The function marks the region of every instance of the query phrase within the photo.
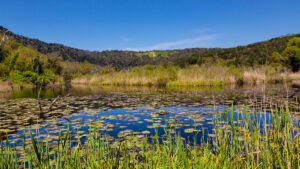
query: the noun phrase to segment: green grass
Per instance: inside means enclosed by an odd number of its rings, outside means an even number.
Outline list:
[[[89,74],[75,77],[72,81],[73,84],[81,84],[104,85],[140,86],[164,86],[168,87],[197,86],[222,86],[228,84],[250,84],[277,83],[284,83],[293,80],[292,73],[283,71],[270,66],[244,67],[229,67],[221,64],[207,65],[200,65],[202,66],[195,65],[181,68],[172,64],[164,64],[159,66],[149,65],[134,67],[128,70],[114,71],[101,73]],[[298,75],[293,77],[298,77],[300,73],[298,71]]]
[[[147,52],[136,52],[133,54],[139,57],[148,56],[146,57],[154,58],[158,57],[158,56],[166,58],[169,58],[170,56],[178,53],[178,51],[151,51]],[[130,54],[133,55],[132,51]]]
[[[71,140],[69,131],[66,131],[65,135],[60,135],[56,145],[49,144],[47,140],[42,140],[34,139],[30,131],[31,143],[25,145],[25,135],[24,137],[23,146],[18,148],[10,147],[8,143],[8,139],[3,143],[0,151],[0,168],[17,168],[26,164],[30,168],[120,168],[299,168],[300,164],[300,155],[299,150],[300,146],[299,129],[293,124],[292,117],[288,109],[276,110],[272,112],[272,117],[269,124],[263,123],[263,127],[257,127],[261,124],[255,119],[250,121],[250,113],[256,118],[257,113],[251,113],[245,108],[239,111],[238,116],[242,117],[242,120],[236,121],[233,117],[233,107],[225,112],[220,113],[214,117],[214,133],[209,133],[208,139],[195,140],[194,145],[181,139],[180,134],[171,135],[166,131],[166,136],[160,143],[157,132],[150,142],[146,137],[138,138],[134,136],[129,136],[125,139],[111,143],[108,138],[100,135],[99,128],[91,126],[88,128],[87,140],[83,146],[79,141],[78,144]],[[206,130],[202,129],[201,135],[207,134]],[[200,146],[195,143],[200,143]]]
[[[187,86],[197,86],[195,87],[200,86],[223,86],[224,84],[224,82],[220,80],[208,80],[206,81],[171,81],[166,83],[168,84],[166,84],[168,88],[176,87]]]

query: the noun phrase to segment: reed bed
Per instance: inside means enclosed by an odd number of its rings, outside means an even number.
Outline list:
[[[174,80],[175,78],[178,67],[173,66],[171,67],[163,67],[165,66],[156,67],[151,65],[147,65],[145,66],[140,67],[135,67],[129,70],[124,70],[117,72],[112,72],[101,74],[97,74],[79,77],[72,80],[73,85],[74,84],[78,84],[111,85],[116,85],[137,86],[147,86],[158,85],[156,86],[164,85],[168,82],[166,81]]]
[[[207,133],[205,129],[199,130],[195,129],[190,132],[203,135],[200,140],[194,139],[193,143],[186,141],[180,137],[180,133],[174,134],[170,134],[166,128],[166,134],[164,138],[159,138],[157,132],[153,136],[145,137],[127,136],[126,138],[112,141],[109,138],[99,134],[100,127],[90,125],[87,132],[86,141],[82,143],[79,136],[70,135],[68,130],[63,134],[60,133],[56,144],[49,143],[47,140],[40,140],[36,138],[29,132],[31,139],[31,143],[26,144],[24,135],[23,146],[15,148],[10,146],[8,139],[1,144],[0,154],[0,167],[3,168],[75,168],[294,168],[296,169],[300,167],[300,152],[299,123],[292,119],[292,115],[287,108],[275,109],[270,116],[270,119],[261,119],[261,113],[250,112],[246,107],[242,109],[235,115],[233,107],[215,115],[213,120],[214,126],[214,133]]]
[[[291,79],[295,80],[297,79],[292,76],[289,75],[295,74],[285,70],[280,70],[280,71],[273,67],[265,65],[266,66],[262,66],[254,68],[243,68],[243,75],[242,77],[244,82],[250,84],[255,84],[272,83],[276,83],[290,81]]]
[[[0,93],[6,93],[11,91],[12,89],[11,85],[6,81],[5,82],[0,80]]]
[[[225,84],[234,84],[236,83],[236,79],[228,67],[220,66],[221,65],[211,66],[203,65],[201,66],[195,65],[184,68],[180,69],[179,69],[176,75],[176,77],[177,77],[175,81],[169,81],[167,84],[168,87],[177,86],[221,86]]]
[[[299,72],[291,73],[288,75],[289,78],[297,81],[300,81],[300,70]]]
[[[218,64],[212,65],[193,65],[183,68],[171,64],[169,65],[154,66],[152,65],[140,66],[129,69],[130,70],[115,71],[103,73],[98,73],[89,75],[85,75],[77,77],[72,80],[73,84],[107,85],[142,86],[166,86],[170,87],[179,86],[221,86],[227,84],[250,84],[273,83],[280,83],[294,78],[298,78],[297,74],[293,74],[285,70],[278,70],[278,69],[267,65],[252,67],[229,67]]]

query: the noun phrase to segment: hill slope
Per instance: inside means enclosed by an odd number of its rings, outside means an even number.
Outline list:
[[[0,34],[5,35],[11,40],[15,40],[25,46],[31,46],[36,49],[41,53],[51,57],[55,57],[65,61],[87,62],[104,66],[105,65],[110,65],[115,66],[121,68],[125,68],[148,64],[156,64],[174,61],[180,58],[190,56],[196,53],[203,53],[209,50],[204,48],[196,48],[180,50],[164,51],[139,52],[125,51],[116,51],[118,50],[110,51],[105,51],[101,52],[93,51],[82,50],[65,46],[60,44],[50,43],[46,43],[42,41],[35,39],[28,38],[20,35],[15,34],[4,27],[0,26]]]
[[[179,59],[175,61],[175,63],[182,66],[190,64],[199,64],[204,63],[208,61],[220,60],[224,60],[228,65],[232,64],[238,66],[251,66],[259,64],[262,65],[266,63],[270,58],[273,52],[282,53],[287,46],[289,40],[295,37],[300,37],[300,34],[293,34],[295,35],[290,35],[274,38],[270,40],[255,43],[244,46],[240,46],[232,48],[227,48],[212,50],[202,53],[194,54],[191,56]]]
[[[248,46],[240,46],[232,48],[223,48],[225,49],[217,48],[212,49],[206,48],[194,48],[178,50],[156,51],[141,52],[125,51],[117,51],[119,50],[96,52],[98,51],[92,51],[82,50],[65,46],[60,44],[48,43],[35,39],[28,38],[14,33],[1,26],[0,27],[0,35],[5,34],[9,39],[14,40],[26,46],[31,46],[37,49],[37,51],[50,57],[54,57],[64,61],[68,61],[87,62],[103,66],[108,65],[114,66],[122,69],[147,64],[153,64],[155,65],[160,63],[173,62],[182,66],[188,64],[200,64],[209,61],[224,59],[228,64],[251,66],[258,64],[265,64],[268,59],[273,52],[276,51],[280,53],[285,49],[288,41],[294,37],[300,37],[300,34],[290,35],[274,38],[270,40],[247,45]]]

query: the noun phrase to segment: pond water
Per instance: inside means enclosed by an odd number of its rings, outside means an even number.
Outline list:
[[[10,145],[18,146],[22,145],[24,137],[23,133],[25,132],[25,142],[31,142],[28,132],[29,128],[35,136],[42,140],[48,139],[51,143],[57,141],[59,136],[59,132],[65,133],[69,129],[72,139],[77,140],[78,135],[82,144],[85,140],[90,130],[94,128],[104,135],[113,140],[123,139],[129,136],[135,136],[140,138],[147,137],[151,138],[157,133],[161,138],[167,133],[173,134],[180,133],[180,136],[187,142],[193,142],[194,139],[199,140],[203,137],[206,138],[214,133],[214,119],[217,113],[219,118],[224,121],[222,113],[232,109],[233,114],[236,126],[242,125],[242,115],[246,106],[248,107],[247,113],[250,114],[251,119],[255,116],[261,126],[265,122],[270,123],[271,116],[270,112],[276,105],[280,106],[288,104],[293,120],[295,127],[299,128],[300,107],[298,103],[300,96],[300,89],[296,86],[272,85],[274,86],[254,86],[234,87],[230,86],[218,88],[186,88],[174,89],[131,87],[104,87],[76,86],[66,89],[42,89],[40,93],[40,99],[37,99],[39,91],[38,89],[28,89],[16,90],[5,95],[0,102],[0,134],[4,140],[7,132]]]

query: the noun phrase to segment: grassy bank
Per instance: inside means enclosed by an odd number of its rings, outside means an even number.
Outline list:
[[[34,87],[32,84],[30,84],[22,82],[18,82],[4,81],[0,80],[0,93],[8,93],[15,89],[31,88]]]
[[[84,136],[87,140],[84,144],[80,142],[79,135],[70,135],[69,131],[65,131],[64,135],[59,134],[58,140],[56,144],[50,143],[46,140],[36,139],[29,133],[31,137],[31,142],[27,144],[24,137],[23,146],[15,148],[9,146],[8,141],[4,141],[0,153],[0,162],[1,168],[17,168],[21,166],[28,168],[138,168],[299,168],[300,164],[300,155],[299,151],[300,145],[299,126],[299,122],[293,121],[292,116],[288,109],[284,109],[273,111],[270,119],[266,120],[262,120],[258,118],[257,113],[251,113],[245,108],[238,112],[239,120],[234,117],[233,107],[225,112],[221,112],[214,116],[214,133],[206,133],[205,129],[199,130],[191,128],[191,132],[197,133],[203,135],[202,140],[195,140],[193,144],[182,139],[179,134],[171,134],[166,131],[166,136],[159,141],[157,133],[148,140],[145,136],[135,135],[127,136],[124,138],[113,141],[108,137],[101,136],[99,133],[100,128],[96,125],[88,127],[88,134]],[[208,136],[206,140],[204,136]]]
[[[138,86],[166,86],[170,87],[175,86],[216,86],[228,84],[250,84],[273,83],[279,83],[299,78],[300,73],[290,73],[289,71],[267,65],[254,67],[230,67],[219,64],[209,65],[193,65],[181,68],[172,64],[164,64],[166,65],[156,66],[149,65],[137,67],[127,70],[106,72],[104,73],[99,73],[75,77],[72,81],[73,84],[107,85],[115,85]]]
[[[281,51],[274,51],[257,58],[258,54],[261,49],[251,45],[256,49],[252,52],[249,51],[249,45],[245,48],[240,47],[223,50],[214,50],[208,51],[202,54],[196,54],[176,60],[170,64],[164,64],[160,66],[150,66],[150,65],[134,67],[128,70],[116,71],[76,77],[72,82],[76,84],[118,85],[133,85],[137,86],[146,85],[151,86],[151,85],[172,87],[177,86],[206,86],[204,85],[215,86],[229,84],[248,84],[271,83],[279,83],[288,81],[292,79],[299,79],[300,61],[300,57],[299,53],[300,49],[300,37],[295,37],[290,39],[289,40],[285,49],[277,44],[270,43],[271,46],[278,48],[282,48]],[[154,54],[150,52],[152,56]]]

